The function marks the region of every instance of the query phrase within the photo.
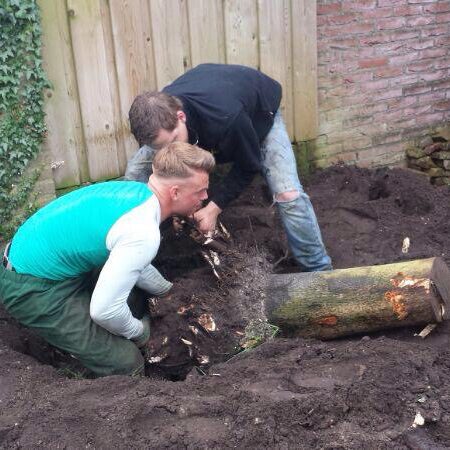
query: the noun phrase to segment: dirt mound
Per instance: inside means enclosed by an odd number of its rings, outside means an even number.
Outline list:
[[[178,294],[154,306],[152,322],[154,354],[164,352],[164,337],[174,344],[156,378],[109,377],[101,379],[82,379],[76,365],[64,355],[51,348],[0,310],[0,448],[225,448],[378,448],[450,448],[450,389],[446,383],[450,375],[450,324],[442,324],[425,340],[413,335],[417,330],[407,329],[328,342],[297,339],[276,339],[251,350],[233,354],[241,344],[246,325],[253,319],[260,319],[265,275],[275,263],[274,271],[292,271],[292,259],[285,257],[286,243],[270,199],[260,182],[256,182],[224,215],[223,222],[232,233],[242,257],[233,263],[235,274],[219,284],[207,265],[188,243],[176,239],[166,230],[158,265],[166,275],[177,279]],[[435,188],[423,177],[406,170],[370,170],[351,167],[334,167],[313,176],[307,189],[315,207],[327,247],[336,268],[385,263],[441,255],[450,265],[450,191],[446,188]],[[404,237],[409,237],[411,244],[407,254],[401,252]],[[204,319],[210,315],[217,329],[210,332]],[[184,381],[172,382],[160,378],[172,373],[173,379],[187,377]],[[206,353],[210,359],[206,365],[201,363]],[[197,347],[192,350],[180,337]],[[188,326],[199,329],[196,336]],[[169,368],[176,366],[175,377]],[[187,372],[193,364],[199,368]]]

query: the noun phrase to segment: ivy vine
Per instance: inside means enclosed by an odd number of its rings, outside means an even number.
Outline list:
[[[38,153],[46,132],[43,107],[43,89],[50,86],[42,68],[40,12],[36,0],[0,0],[0,240],[5,240],[9,238],[20,221],[33,210],[30,195],[38,175],[37,173],[27,173],[25,169]],[[18,209],[22,209],[22,215],[17,214]]]

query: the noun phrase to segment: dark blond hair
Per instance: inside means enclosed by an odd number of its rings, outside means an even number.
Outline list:
[[[214,170],[215,164],[215,160],[212,154],[204,150],[197,146],[181,142],[174,142],[169,144],[157,152],[153,160],[153,173],[157,176],[163,178],[187,178],[193,175],[192,170],[201,170],[210,173]]]
[[[161,129],[171,131],[176,127],[178,119],[176,112],[182,110],[182,103],[178,98],[162,92],[152,91],[143,93],[137,96],[133,102],[129,112],[129,118],[131,131],[138,142],[140,146],[147,145],[151,146],[152,143],[156,138]]]

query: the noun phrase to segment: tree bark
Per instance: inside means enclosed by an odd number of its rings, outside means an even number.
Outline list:
[[[279,326],[283,335],[328,339],[360,333],[367,333],[379,330],[408,326],[416,326],[439,322],[448,318],[450,307],[450,271],[441,257],[376,266],[362,267],[323,272],[272,275],[268,284],[266,303],[266,313],[269,322]]]

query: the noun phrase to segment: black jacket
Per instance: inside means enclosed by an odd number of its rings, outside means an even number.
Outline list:
[[[183,102],[183,110],[186,115],[190,142],[194,144],[198,137],[198,145],[202,148],[212,151],[218,164],[232,162],[232,168],[211,199],[222,209],[248,186],[256,173],[261,170],[261,156],[260,145],[273,125],[274,115],[280,104],[282,92],[280,84],[257,70],[245,66],[214,64],[202,64],[187,72],[162,90],[177,97]]]

